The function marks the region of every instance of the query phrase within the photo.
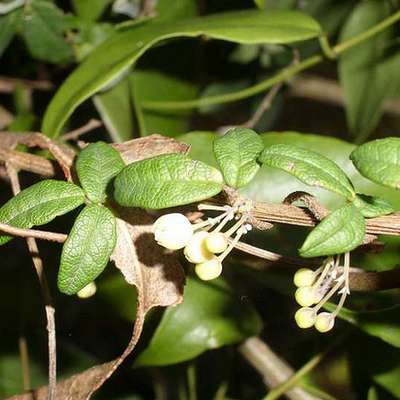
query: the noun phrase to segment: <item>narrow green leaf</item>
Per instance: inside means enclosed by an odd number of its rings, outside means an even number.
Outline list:
[[[191,112],[186,110],[174,112],[147,110],[141,105],[148,100],[169,101],[175,101],[190,100],[195,98],[197,92],[196,88],[193,84],[156,71],[135,70],[130,76],[132,95],[134,99],[137,118],[141,136],[149,135],[155,132],[168,136],[174,137],[187,131],[189,127]]]
[[[398,72],[400,68],[400,56],[398,52],[388,56],[386,53],[394,34],[392,27],[376,35],[345,53],[339,58],[339,72],[340,82],[343,89],[346,102],[346,112],[348,124],[351,132],[358,142],[364,141],[377,125],[382,114],[382,105],[387,98],[398,94],[400,87],[400,80]],[[391,7],[389,2],[380,0],[367,0],[358,3],[344,25],[340,37],[341,42],[348,40],[372,27],[391,14]]]
[[[121,143],[134,137],[134,116],[132,104],[132,100],[130,90],[129,78],[127,77],[108,90],[98,94],[93,97],[93,101],[108,131],[113,142]]]
[[[303,245],[299,251],[302,257],[314,257],[339,254],[350,251],[362,244],[365,234],[365,221],[363,216],[353,204],[347,204],[332,212],[319,223],[310,233],[307,237]]]
[[[366,143],[358,147],[351,153],[350,157],[356,167],[361,174],[374,182],[397,189],[400,189],[400,138],[388,138],[384,139],[380,139]]]
[[[106,191],[107,187],[113,178],[124,168],[125,164],[118,151],[117,151],[109,145],[103,142],[89,144],[79,155],[76,162],[76,169],[81,185],[90,201],[101,203],[105,201],[106,197]]]
[[[240,188],[250,182],[260,167],[256,160],[262,151],[264,147],[262,140],[258,134],[251,129],[241,128],[233,128],[227,132],[224,136],[217,138],[214,142],[214,153],[225,180],[228,185],[235,188]]]
[[[49,222],[58,216],[67,213],[80,205],[84,202],[84,192],[77,186],[73,184],[61,181],[51,180],[44,180],[25,189],[10,200],[0,208],[0,222],[21,228],[30,228],[36,225],[43,225]],[[0,235],[0,245],[4,244],[10,240],[11,236]]]
[[[54,63],[62,63],[72,59],[73,54],[72,49],[63,36],[66,28],[66,21],[62,11],[49,1],[45,0],[37,0],[30,3],[30,7],[25,12],[26,14],[23,19],[22,31],[24,39],[29,50],[33,57]]]
[[[368,334],[379,338],[393,346],[400,348],[400,306],[397,305],[383,310],[369,311],[354,311],[344,308],[342,308],[338,315],[339,317],[348,322],[357,326]],[[333,311],[336,305],[328,304],[324,307],[329,311]]]
[[[308,185],[320,187],[331,191],[341,195],[351,200],[356,195],[352,184],[344,172],[332,161],[322,155],[304,148],[286,144],[279,144],[265,148],[258,160],[266,165],[284,170]]]
[[[63,247],[58,278],[58,286],[60,291],[66,294],[71,295],[76,293],[99,276],[106,266],[108,262],[116,243],[116,221],[114,216],[111,211],[100,205],[93,204],[85,207],[76,219],[71,231]]]
[[[11,41],[13,37],[17,30],[19,24],[21,20],[21,10],[15,10],[3,16],[0,16],[0,58],[3,54],[3,53]]]
[[[136,366],[157,366],[173,364],[191,359],[207,350],[243,341],[247,337],[260,333],[262,323],[260,318],[256,312],[248,303],[240,301],[240,298],[233,293],[222,279],[215,280],[210,284],[189,277],[186,285],[182,304],[167,309],[149,345],[139,356],[136,361]]]
[[[361,194],[357,194],[353,202],[353,203],[359,210],[363,216],[368,218],[372,218],[393,213],[394,210],[390,203],[385,200],[381,198]]]
[[[182,154],[166,154],[133,163],[124,168],[117,176],[114,183],[115,189],[114,195],[117,202],[122,206],[158,209],[187,204],[206,199],[215,195],[223,189],[223,177],[218,170],[199,161],[195,161]]]
[[[178,37],[192,37],[203,36],[240,43],[289,43],[308,39],[318,36],[321,31],[319,24],[309,16],[296,11],[273,11],[266,13],[254,10],[248,10],[180,20],[173,24],[166,22],[143,24],[124,29],[114,35],[91,53],[87,60],[83,63],[72,73],[61,87],[51,102],[47,110],[43,121],[42,130],[45,134],[54,137],[58,135],[64,123],[77,106],[107,84],[115,77],[135,63],[140,56],[149,48],[159,42]]]

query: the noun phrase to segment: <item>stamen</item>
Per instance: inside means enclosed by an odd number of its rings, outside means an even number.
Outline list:
[[[221,263],[226,257],[233,249],[240,239],[243,234],[245,233],[241,226],[239,227],[234,238],[230,243],[226,250],[219,256],[218,257]]]
[[[205,220],[195,224],[193,224],[193,229],[194,231],[205,227],[210,227],[214,225],[220,221],[231,213],[230,209],[229,211],[226,211],[218,216],[213,218],[208,218]]]
[[[234,211],[232,210],[228,212],[227,211],[226,216],[221,222],[215,229],[214,232],[220,232],[225,225],[234,218]]]
[[[228,238],[229,237],[235,232],[246,222],[247,218],[246,216],[242,216],[229,230],[225,232],[225,236],[226,234]]]
[[[202,210],[219,211],[228,211],[231,207],[227,205],[223,206],[219,206],[203,203],[201,203],[197,205],[198,210]]]
[[[342,284],[343,284],[344,280],[341,276],[340,278],[339,276],[338,281],[335,286],[332,287],[332,288],[324,297],[314,308],[315,312],[318,312],[319,309],[335,294]]]

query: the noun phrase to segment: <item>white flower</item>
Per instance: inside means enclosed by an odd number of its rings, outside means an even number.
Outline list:
[[[293,281],[294,281],[295,286],[299,287],[310,286],[314,283],[315,279],[315,274],[313,270],[305,268],[301,268],[295,273]]]
[[[222,272],[222,264],[218,257],[215,257],[210,260],[202,263],[200,263],[195,266],[195,271],[198,277],[201,279],[206,281],[214,279],[220,276]]]
[[[77,292],[77,296],[82,299],[85,299],[91,297],[96,293],[97,289],[95,282],[91,282],[79,291]]]
[[[319,332],[323,333],[327,332],[333,328],[335,320],[335,316],[332,314],[327,312],[323,312],[319,314],[316,316],[315,327]]]
[[[313,326],[316,320],[316,314],[313,308],[305,307],[303,307],[298,310],[295,315],[295,320],[298,326],[303,329],[309,328]]]
[[[184,254],[188,261],[195,264],[199,264],[212,259],[214,254],[209,251],[206,246],[206,240],[209,234],[208,232],[204,231],[199,231],[194,233],[184,250]]]
[[[213,253],[221,253],[226,250],[226,249],[228,245],[228,241],[226,237],[223,233],[219,232],[211,232],[207,237],[205,241],[205,244],[208,250]]]
[[[170,213],[162,216],[156,220],[153,226],[154,237],[158,244],[168,249],[177,250],[185,247],[192,237],[193,235],[193,228],[191,223],[184,215],[177,213]]]

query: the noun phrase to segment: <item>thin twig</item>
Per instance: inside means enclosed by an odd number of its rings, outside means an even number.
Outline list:
[[[15,91],[16,87],[20,86],[35,90],[40,90],[47,91],[52,89],[53,85],[50,81],[44,80],[30,80],[0,76],[0,93],[11,93]]]
[[[51,232],[31,229],[27,229],[14,227],[8,224],[0,223],[0,231],[8,234],[14,236],[26,238],[32,238],[49,241],[61,243],[65,242],[67,235],[65,234]]]
[[[28,237],[26,240],[38,278],[45,305],[45,310],[47,323],[49,362],[48,370],[49,380],[48,400],[56,400],[56,388],[57,384],[56,379],[56,343],[55,320],[55,311],[52,300],[47,280],[44,271],[42,259],[40,257],[36,241],[33,237]],[[14,195],[18,194],[21,190],[17,170],[8,162],[6,166],[10,178],[12,189]]]
[[[77,140],[80,136],[88,132],[98,128],[102,126],[103,125],[101,121],[96,119],[90,119],[86,124],[79,128],[66,133],[61,138],[65,141],[73,140]]]
[[[283,86],[285,82],[279,82],[271,88],[271,90],[266,94],[264,98],[260,103],[255,112],[248,121],[242,124],[243,127],[249,128],[253,128],[260,120],[264,114],[271,106],[273,100]]]

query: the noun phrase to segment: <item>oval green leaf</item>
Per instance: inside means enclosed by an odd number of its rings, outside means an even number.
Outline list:
[[[317,37],[321,32],[320,26],[311,16],[295,11],[273,11],[266,13],[255,10],[248,10],[180,20],[173,24],[166,22],[142,24],[118,32],[92,52],[88,58],[72,73],[61,87],[51,102],[47,110],[43,121],[42,132],[49,136],[54,137],[58,136],[64,123],[78,105],[91,96],[117,76],[136,62],[141,55],[152,46],[167,39],[179,37],[192,37],[203,36],[240,43],[288,43]]]
[[[227,132],[224,136],[217,138],[214,142],[214,153],[225,180],[228,185],[235,188],[240,188],[250,182],[260,167],[256,160],[259,155],[262,151],[264,147],[262,140],[257,133],[250,129],[244,128],[233,128]]]
[[[342,55],[339,60],[339,76],[345,99],[345,106],[348,125],[351,133],[359,143],[364,141],[376,127],[383,112],[382,107],[387,98],[397,95],[400,89],[400,80],[398,72],[400,67],[400,57],[398,51],[389,56],[387,50],[394,38],[393,28],[390,27],[377,34]],[[343,27],[340,37],[340,43],[349,40],[373,27],[389,16],[392,11],[389,2],[378,0],[365,0],[356,5]]]
[[[76,219],[71,231],[63,247],[58,278],[58,287],[61,292],[70,295],[76,294],[80,290],[99,276],[106,266],[108,262],[116,243],[116,221],[114,216],[111,211],[100,205],[92,204],[85,207]]]
[[[207,350],[218,348],[222,346],[240,342],[252,335],[256,335],[260,332],[262,325],[261,319],[253,308],[247,303],[240,300],[240,296],[235,295],[221,278],[210,283],[206,283],[189,277],[185,287],[184,300],[180,305],[167,309],[149,345],[139,356],[136,361],[136,366],[157,366],[173,364],[191,359]]]
[[[0,209],[0,222],[20,228],[30,228],[34,226],[46,224],[58,216],[67,213],[82,204],[85,198],[84,193],[79,187],[73,184],[61,181],[53,180],[43,180],[22,191],[3,205]],[[9,241],[12,237],[5,235],[0,235],[0,246]]]
[[[319,223],[310,233],[307,237],[303,245],[299,250],[301,257],[314,257],[339,254],[350,251],[362,244],[365,234],[365,220],[363,216],[353,204],[347,204],[332,212]]]
[[[357,194],[353,202],[353,203],[359,210],[364,217],[368,218],[372,218],[376,217],[390,214],[394,212],[394,209],[389,202],[381,198],[377,197],[360,194]]]
[[[195,161],[182,154],[166,154],[133,163],[124,168],[117,176],[114,183],[115,188],[114,197],[121,206],[158,209],[187,204],[206,199],[219,193],[223,187],[223,177],[218,170],[199,161]]]
[[[76,169],[81,185],[90,201],[101,203],[105,201],[106,197],[106,190],[112,178],[113,178],[124,168],[125,164],[118,151],[113,148],[109,145],[103,142],[96,142],[98,143],[93,143],[84,148],[77,158],[76,165]]]
[[[308,185],[320,187],[341,195],[350,200],[354,198],[355,192],[352,184],[344,172],[332,161],[322,155],[304,148],[286,144],[278,144],[265,148],[258,160],[266,165],[284,170]]]
[[[40,60],[48,61],[54,63],[61,63],[72,60],[73,54],[72,47],[64,37],[64,34],[67,28],[67,19],[60,9],[50,2],[46,0],[37,0],[30,3],[29,7],[25,9],[25,14],[23,19],[22,30],[23,36],[27,46],[32,56]]]
[[[392,138],[380,139],[366,143],[358,147],[351,153],[350,157],[356,167],[361,174],[374,182],[397,189],[400,189],[400,138],[396,138]]]

